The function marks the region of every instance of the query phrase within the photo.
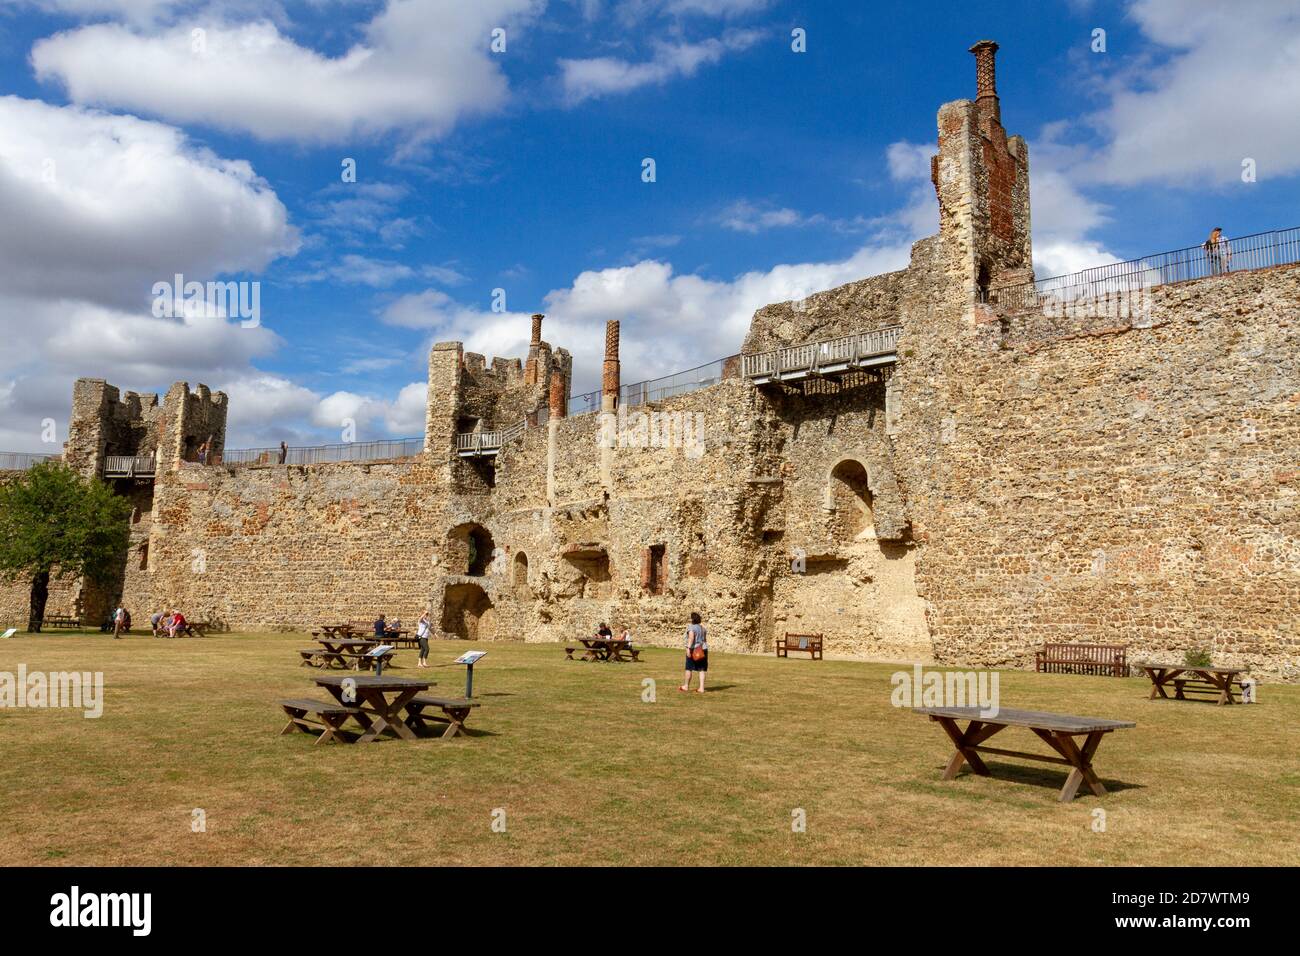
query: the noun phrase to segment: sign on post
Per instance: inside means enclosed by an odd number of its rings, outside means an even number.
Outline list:
[[[472,698],[473,678],[473,668],[475,663],[488,653],[485,651],[469,651],[457,658],[453,663],[466,665],[467,669],[466,680],[466,698]]]

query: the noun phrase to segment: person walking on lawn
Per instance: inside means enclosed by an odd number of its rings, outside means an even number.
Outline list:
[[[705,693],[705,678],[708,668],[708,656],[707,633],[701,622],[701,616],[693,611],[690,615],[691,623],[686,631],[686,648],[685,675],[683,685],[678,688],[685,693],[690,690],[691,673],[699,674],[697,693]]]

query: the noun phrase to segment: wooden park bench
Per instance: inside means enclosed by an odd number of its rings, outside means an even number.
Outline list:
[[[349,717],[361,714],[360,708],[336,702],[327,702],[309,699],[289,699],[278,702],[290,720],[280,734],[285,735],[298,731],[310,734],[318,734],[315,744],[320,744],[332,741],[351,742],[357,735],[351,732],[342,730],[342,725]]]
[[[1095,796],[1104,796],[1107,792],[1092,769],[1092,760],[1103,737],[1114,730],[1135,727],[1134,722],[1001,708],[984,718],[979,707],[921,707],[914,710],[941,724],[956,749],[943,773],[943,780],[953,780],[964,763],[968,763],[975,775],[990,776],[989,770],[978,755],[982,753],[1065,765],[1072,768],[1058,797],[1061,802],[1071,802],[1081,783],[1086,783]],[[1058,756],[988,747],[982,743],[1008,726],[1026,727],[1055,751]],[[964,731],[957,726],[958,719],[969,721]],[[1073,740],[1079,735],[1086,738],[1082,747]]]
[[[1077,674],[1124,677],[1128,675],[1126,656],[1127,646],[1089,643],[1081,644],[1047,643],[1035,653],[1036,672]]]
[[[781,637],[776,639],[776,657],[787,657],[790,651],[801,651],[808,652],[812,660],[823,660],[823,634],[794,634],[787,632]]]
[[[82,627],[78,618],[70,615],[48,615],[43,618],[41,624],[43,628],[47,627],[56,628],[66,628],[73,629]]]
[[[437,726],[430,727],[429,721],[446,722],[447,726],[439,736],[444,739],[465,733],[464,722],[473,708],[479,706],[479,702],[464,698],[442,698],[427,694],[418,694],[406,704],[406,726],[413,732],[420,735],[430,734]],[[429,708],[441,711],[441,715],[424,713]]]

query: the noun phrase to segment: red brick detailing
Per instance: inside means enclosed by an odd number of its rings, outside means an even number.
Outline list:
[[[996,137],[1000,142],[984,139],[983,144],[984,163],[988,173],[988,202],[991,232],[997,238],[1012,242],[1014,238],[1014,223],[1012,195],[1017,179],[1017,164],[1006,148],[1004,132],[999,128],[996,132],[1002,135]]]
[[[549,386],[549,414],[551,418],[562,418],[566,415],[565,386],[564,377],[560,371],[552,371]]]
[[[616,319],[606,323],[606,340],[605,355],[602,373],[602,393],[606,395],[618,395],[620,383],[619,345],[619,323]]]

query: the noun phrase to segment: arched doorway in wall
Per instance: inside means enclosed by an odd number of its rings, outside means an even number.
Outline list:
[[[826,507],[831,511],[830,524],[833,540],[843,543],[875,537],[872,497],[867,470],[861,462],[855,459],[843,459],[835,464],[830,473]]]
[[[467,522],[454,527],[448,534],[448,569],[450,573],[479,577],[487,574],[495,557],[495,544],[489,531],[479,523]]]
[[[528,578],[528,558],[526,553],[519,551],[515,556],[512,562],[512,585],[517,597],[526,598],[532,596]]]
[[[471,583],[457,583],[447,585],[444,595],[441,629],[465,640],[493,640],[496,631],[495,612],[491,601],[481,586]]]

